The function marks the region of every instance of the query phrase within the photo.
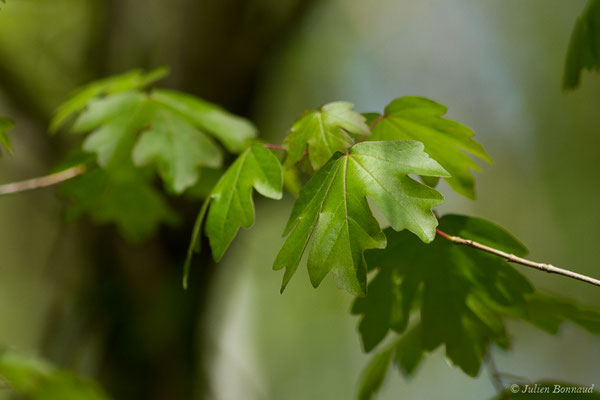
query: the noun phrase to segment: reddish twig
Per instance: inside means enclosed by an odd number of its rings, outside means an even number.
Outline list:
[[[547,272],[557,274],[588,283],[600,287],[600,280],[567,270],[559,268],[549,264],[534,262],[493,248],[468,239],[450,235],[438,229],[436,231],[437,235],[446,239],[453,243],[468,246],[503,258],[510,262]]]

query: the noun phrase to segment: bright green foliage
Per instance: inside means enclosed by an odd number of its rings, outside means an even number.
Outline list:
[[[59,107],[50,125],[50,132],[56,132],[73,116],[84,109],[90,100],[99,96],[113,94],[126,91],[141,89],[166,76],[168,72],[167,68],[161,67],[146,73],[140,70],[133,70],[123,74],[92,82],[79,89],[64,103]]]
[[[11,119],[0,117],[0,150],[2,147],[10,153],[12,152],[12,149],[9,136],[6,132],[14,127],[14,123]]]
[[[253,186],[263,196],[274,199],[282,198],[283,173],[279,159],[268,149],[261,145],[256,144],[244,151],[225,173],[210,194],[211,204],[207,216],[205,231],[209,239],[214,259],[217,261],[221,259],[225,251],[237,233],[240,226],[248,228],[254,224],[254,207],[252,199],[252,190]]]
[[[196,97],[179,92],[157,89],[152,92],[152,97],[163,104],[168,105],[179,112],[187,118],[195,125],[209,133],[222,142],[226,149],[233,153],[239,153],[246,149],[250,143],[257,135],[257,129],[251,122],[244,118],[235,115],[228,112],[216,105],[202,100]]]
[[[132,241],[137,242],[142,240],[154,233],[162,223],[174,223],[177,219],[175,213],[171,210],[163,197],[152,185],[150,171],[139,170],[132,167],[123,166],[114,170],[106,170],[99,168],[90,171],[79,177],[63,183],[60,189],[60,195],[70,201],[66,209],[69,219],[79,218],[82,214],[88,214],[94,222],[101,224],[110,223],[115,223],[123,236]]]
[[[568,383],[555,381],[541,381],[537,382],[528,382],[518,384],[518,393],[513,393],[510,388],[504,391],[493,400],[510,400],[514,399],[533,400],[564,399],[589,400],[596,400],[600,399],[600,392],[593,390],[591,393],[587,392],[590,386],[589,384],[585,385]],[[547,388],[548,392],[544,392]],[[573,392],[569,393],[570,389]],[[558,392],[554,392],[556,389]],[[560,387],[557,389],[556,386]]]
[[[312,170],[316,170],[326,163],[335,152],[345,152],[353,143],[353,137],[358,138],[371,134],[365,122],[365,118],[361,115],[352,111],[353,105],[347,102],[334,102],[325,105],[317,110],[307,112],[297,120],[282,146],[288,151],[284,166],[289,167],[302,159],[307,151]]]
[[[77,133],[93,131],[86,139],[83,145],[84,150],[98,154],[98,163],[105,168],[128,160],[132,155],[136,165],[141,166],[152,162],[156,162],[160,176],[170,190],[179,193],[196,183],[199,177],[199,167],[204,166],[216,168],[222,164],[222,151],[212,139],[192,124],[183,115],[158,101],[151,95],[135,91],[129,91],[90,101],[86,110],[79,116],[72,129]]]
[[[600,69],[600,0],[590,0],[582,14],[578,19],[575,26],[571,37],[567,55],[563,80],[563,88],[568,89],[573,89],[579,85],[581,77],[581,73],[583,69],[592,70],[596,70]]]
[[[474,181],[469,169],[480,170],[477,164],[464,152],[468,152],[490,162],[491,160],[483,148],[471,138],[474,134],[469,128],[454,121],[442,118],[447,111],[446,107],[431,100],[420,97],[401,97],[393,101],[386,107],[383,117],[378,120],[373,119],[373,114],[367,114],[375,124],[372,130],[372,135],[366,140],[381,141],[406,140],[415,140],[423,143],[428,154],[452,175],[445,179],[452,188],[459,193],[469,198],[475,198]]]
[[[7,383],[12,390],[28,399],[37,400],[107,400],[108,398],[97,385],[88,380],[80,378],[68,371],[57,369],[42,360],[22,355],[12,351],[0,350],[0,380]]]
[[[430,352],[444,343],[447,357],[469,375],[474,376],[478,373],[490,339],[505,347],[509,341],[499,308],[522,307],[526,304],[525,296],[534,290],[529,282],[503,259],[439,238],[429,245],[424,244],[406,232],[397,232],[387,229],[388,246],[385,250],[368,253],[367,260],[369,266],[378,268],[379,272],[369,284],[369,295],[365,298],[358,298],[353,308],[354,313],[363,314],[359,327],[365,350],[370,351],[384,338],[391,328],[400,333],[405,330],[413,307],[420,304],[420,335],[422,348]],[[524,255],[527,251],[517,240],[497,226],[482,219],[451,215],[440,219],[440,229],[450,234],[473,240],[516,255]]]
[[[331,270],[338,286],[356,294],[366,294],[366,266],[363,254],[366,249],[385,248],[386,238],[371,212],[365,196],[370,197],[379,208],[395,230],[408,229],[426,243],[434,239],[437,221],[430,208],[443,202],[443,198],[438,192],[411,179],[407,174],[417,174],[435,176],[449,176],[442,167],[424,153],[422,143],[408,141],[394,142],[370,142],[360,143],[352,147],[347,154],[336,153],[311,179],[300,192],[284,233],[289,236],[274,262],[274,269],[286,268],[282,286],[283,290],[295,272],[310,238],[314,235],[308,258],[308,270],[312,284],[316,287]]]

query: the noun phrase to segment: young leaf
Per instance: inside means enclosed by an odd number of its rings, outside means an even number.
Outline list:
[[[369,129],[365,122],[365,118],[361,115],[352,111],[353,104],[345,102],[335,102],[323,105],[320,109],[308,112],[299,118],[292,128],[290,133],[283,142],[283,147],[288,151],[284,166],[289,167],[301,160],[304,156],[305,151],[307,151],[310,164],[314,170],[320,169],[335,152],[345,152],[353,143],[352,136],[359,137],[370,134]]]
[[[168,188],[176,193],[180,193],[198,181],[200,166],[218,168],[222,163],[222,151],[204,132],[193,126],[185,116],[157,100],[151,95],[135,91],[128,91],[90,101],[86,110],[80,114],[74,125],[73,130],[78,133],[92,131],[83,144],[84,150],[98,154],[98,163],[105,168],[129,160],[132,156],[136,165],[141,166],[153,162],[157,164],[159,173]]]
[[[489,339],[504,347],[509,343],[499,307],[525,307],[526,296],[534,290],[529,282],[503,259],[465,247],[458,246],[440,238],[427,246],[406,232],[396,232],[387,228],[388,246],[385,250],[367,253],[367,261],[370,266],[377,267],[381,270],[369,285],[369,295],[365,298],[357,298],[352,311],[364,315],[359,325],[365,350],[369,351],[384,338],[389,328],[401,332],[406,328],[408,317],[415,302],[421,300],[421,330],[420,339],[424,350],[432,351],[441,344],[445,344],[447,357],[469,375],[474,376],[478,373]],[[440,220],[440,229],[451,234],[478,241],[517,255],[524,255],[526,249],[509,234],[497,226],[482,219],[453,215],[447,215]]]
[[[107,400],[108,398],[96,384],[86,379],[80,378],[68,371],[58,369],[44,361],[7,350],[0,350],[0,380],[7,383],[15,392],[33,400]]]
[[[3,146],[7,150],[9,154],[12,153],[12,149],[9,136],[8,136],[7,132],[14,127],[14,123],[11,119],[0,117],[0,150]]]
[[[232,153],[239,153],[246,149],[249,145],[251,140],[257,136],[257,129],[250,121],[230,113],[218,106],[190,95],[178,92],[161,89],[155,89],[151,95],[156,100],[173,108],[189,119],[193,124],[210,133],[224,144],[225,148]]]
[[[581,73],[583,69],[590,70],[596,70],[600,69],[600,0],[589,0],[587,5],[582,14],[577,20],[576,24],[572,33],[566,59],[563,81],[563,89],[574,89],[579,85],[581,77]]]
[[[206,135],[192,126],[178,115],[166,109],[158,108],[151,119],[150,128],[143,133],[135,146],[133,153],[133,160],[136,165],[146,165],[154,161],[157,163],[159,173],[165,183],[177,193],[181,193],[199,180],[199,170],[201,166],[217,168],[222,164],[222,156],[219,147]]]
[[[477,165],[465,152],[475,155],[488,162],[492,162],[481,145],[476,142],[471,138],[474,134],[469,128],[456,122],[442,117],[447,111],[446,107],[431,100],[419,97],[401,97],[391,102],[386,108],[383,117],[376,121],[372,131],[372,135],[367,140],[379,141],[414,140],[422,142],[425,147],[425,151],[445,169],[449,172],[451,176],[444,178],[452,188],[459,193],[471,199],[475,198],[474,181],[469,169],[480,170]]]
[[[62,184],[59,193],[63,197],[70,201],[66,210],[68,218],[73,219],[87,213],[98,224],[115,223],[123,236],[130,241],[139,242],[154,233],[162,223],[170,224],[175,222],[177,218],[175,213],[171,210],[163,197],[149,182],[148,175],[130,166],[106,170],[98,168]]]
[[[245,150],[223,175],[213,190],[210,196],[211,202],[206,221],[205,232],[209,240],[215,261],[219,261],[236,234],[240,226],[250,228],[254,222],[254,207],[252,199],[252,190],[253,186],[263,196],[274,199],[280,199],[282,195],[283,176],[281,164],[276,156],[262,145],[256,144]]]
[[[426,243],[434,239],[437,221],[430,208],[443,202],[443,197],[436,191],[419,183],[407,176],[412,173],[435,176],[447,176],[446,171],[424,153],[422,143],[404,141],[400,142],[374,142],[360,143],[352,147],[347,154],[336,153],[309,181],[301,191],[284,233],[289,235],[274,263],[274,270],[286,268],[282,285],[283,290],[295,272],[310,238],[315,235],[308,259],[308,271],[313,286],[317,287],[328,272],[332,271],[338,286],[356,294],[364,294],[366,290],[366,267],[363,254],[365,250],[385,247],[386,239],[370,210],[365,196],[370,197],[383,213],[395,230],[408,229]]]
[[[144,88],[167,75],[168,71],[165,67],[160,67],[145,73],[140,70],[134,70],[118,75],[90,83],[75,92],[70,99],[61,105],[58,109],[50,124],[50,132],[57,132],[72,116],[84,109],[90,100],[99,96]]]

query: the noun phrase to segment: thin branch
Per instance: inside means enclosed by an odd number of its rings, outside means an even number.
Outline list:
[[[600,280],[596,279],[564,269],[558,268],[552,265],[548,264],[534,262],[490,247],[468,239],[450,235],[437,229],[436,234],[456,244],[465,245],[503,258],[510,262],[547,272],[561,275],[595,285],[600,287]]]
[[[280,145],[270,144],[264,144],[263,146],[266,148],[280,150],[285,151],[287,150]]]
[[[0,185],[0,195],[4,195],[26,191],[45,187],[57,184],[75,177],[81,175],[86,172],[86,165],[80,164],[56,173],[23,181]]]
[[[382,120],[384,116],[383,115],[379,115],[378,117],[373,120],[369,127],[369,131],[373,131],[372,130],[378,122]],[[365,140],[365,138],[368,136],[365,134],[359,139],[358,143],[360,143]]]

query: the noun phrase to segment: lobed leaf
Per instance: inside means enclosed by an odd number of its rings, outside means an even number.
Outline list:
[[[405,331],[413,306],[420,306],[421,329],[420,334],[422,350],[432,351],[444,343],[448,359],[473,377],[478,373],[490,339],[503,347],[509,346],[500,307],[524,307],[527,302],[527,295],[533,292],[533,286],[503,259],[440,239],[427,246],[406,232],[396,232],[387,228],[388,246],[385,250],[367,253],[367,263],[380,270],[369,285],[368,297],[355,300],[352,312],[363,315],[359,327],[365,351],[370,351],[385,338],[390,329],[400,333]],[[474,240],[517,255],[524,255],[526,250],[517,240],[496,225],[481,219],[448,214],[440,220],[440,229],[451,234]]]
[[[371,212],[365,197],[369,196],[396,230],[408,229],[426,243],[434,239],[437,221],[430,208],[443,202],[443,197],[436,191],[419,183],[407,176],[412,173],[436,176],[447,176],[446,171],[424,153],[422,143],[405,141],[401,142],[370,142],[360,143],[352,147],[347,154],[336,153],[309,181],[301,191],[283,235],[289,235],[274,263],[274,269],[286,269],[282,285],[282,292],[296,270],[311,237],[313,241],[308,258],[308,271],[313,286],[317,287],[327,274],[331,271],[338,286],[356,294],[364,294],[366,290],[366,265],[363,254],[365,250],[386,247],[386,238]]]
[[[254,206],[252,200],[252,187],[264,196],[273,199],[278,199],[282,198],[283,173],[279,160],[272,152],[261,145],[257,144],[246,149],[223,175],[210,194],[211,202],[206,221],[205,232],[209,239],[215,261],[220,260],[240,227],[250,228],[254,222]]]
[[[451,176],[445,177],[446,182],[457,192],[471,199],[475,199],[474,180],[469,170],[481,170],[477,165],[465,152],[470,153],[488,162],[492,161],[481,145],[476,142],[471,138],[474,134],[469,128],[454,121],[442,117],[447,111],[446,107],[431,100],[420,97],[401,97],[393,101],[386,107],[384,115],[377,120],[373,118],[373,114],[368,115],[373,122],[372,135],[366,140],[381,141],[414,140],[424,143],[425,152],[441,165]],[[429,184],[434,182],[425,182]]]
[[[352,111],[353,104],[345,102],[335,102],[324,105],[317,110],[309,111],[299,118],[284,141],[282,146],[288,151],[284,166],[289,167],[302,160],[306,151],[312,169],[317,170],[326,163],[335,152],[345,152],[353,143],[352,135],[358,138],[370,134],[369,129],[365,122],[365,118],[358,113]]]

